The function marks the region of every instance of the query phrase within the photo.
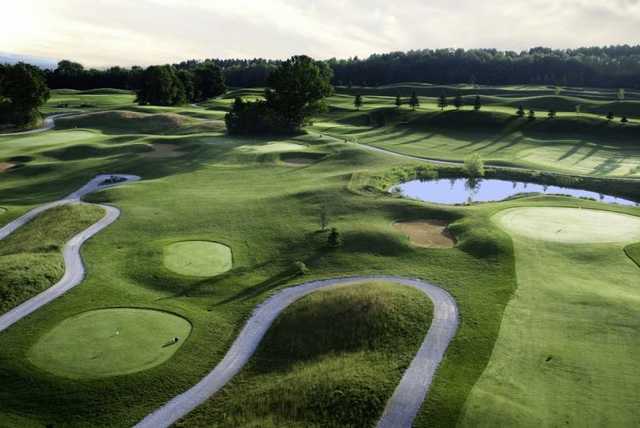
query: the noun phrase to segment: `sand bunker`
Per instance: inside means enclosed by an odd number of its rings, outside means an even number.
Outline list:
[[[399,230],[409,237],[411,243],[416,246],[428,248],[451,248],[455,246],[455,237],[448,231],[447,227],[448,223],[442,220],[420,220],[422,221],[400,222],[393,223],[393,227]]]
[[[173,144],[152,144],[153,151],[144,153],[144,156],[148,158],[169,158],[180,157],[185,153],[177,151],[179,145]]]
[[[0,173],[7,171],[12,168],[16,165],[15,163],[5,162],[0,162]]]

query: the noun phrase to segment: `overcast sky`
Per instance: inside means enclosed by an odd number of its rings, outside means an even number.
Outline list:
[[[450,47],[474,48],[491,47],[518,51],[539,45],[560,48],[599,45],[640,43],[640,0],[298,0],[1,0],[0,51],[58,59],[74,59],[89,66],[124,65],[176,62],[184,59],[215,57],[225,58],[238,57],[282,58],[303,53],[321,59],[333,57],[343,58],[399,50]]]

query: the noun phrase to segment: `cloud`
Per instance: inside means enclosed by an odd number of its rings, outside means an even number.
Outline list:
[[[54,0],[22,0],[3,5],[3,24],[0,28],[0,51],[77,60],[92,66],[163,63],[192,58],[219,57],[258,57],[283,58],[294,54],[305,53],[318,58],[364,56],[377,52],[426,48],[457,47],[470,48],[485,47],[518,50],[540,45],[560,48],[612,44],[637,43],[640,25],[640,0],[529,0],[525,2],[510,0],[489,0],[485,1],[409,0],[394,2],[379,0],[239,0],[230,1],[190,0]]]

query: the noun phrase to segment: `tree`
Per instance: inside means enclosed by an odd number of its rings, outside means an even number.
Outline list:
[[[438,100],[438,106],[443,112],[448,105],[447,99],[444,93],[442,94],[441,94]]]
[[[613,112],[609,111],[606,117],[608,121],[612,121],[614,118],[615,117]]]
[[[468,157],[464,161],[464,170],[466,175],[470,178],[479,178],[485,176],[484,162],[480,156],[480,155],[476,153]]]
[[[516,115],[521,118],[525,116],[525,111],[522,105],[520,105],[517,110]]]
[[[481,100],[480,96],[476,96],[475,98],[474,105],[474,109],[475,111],[479,111],[482,107]]]
[[[355,97],[354,101],[354,105],[358,111],[359,111],[361,107],[363,104],[362,98],[360,94],[357,94]]]
[[[460,108],[464,105],[463,99],[458,93],[454,99],[453,104],[456,109],[456,110],[460,110]]]
[[[149,104],[153,105],[170,106],[183,104],[187,101],[184,87],[177,75],[175,69],[171,66],[165,65],[163,66],[150,66],[144,71],[142,88],[137,93],[137,100],[138,104],[143,105]]]
[[[328,236],[327,241],[329,247],[332,248],[336,248],[341,246],[342,244],[342,239],[337,229],[336,228],[332,228]]]
[[[181,83],[184,89],[185,97],[188,102],[193,102],[196,100],[195,93],[195,77],[193,73],[187,70],[180,70],[177,72],[177,76]]]
[[[420,105],[419,99],[415,91],[413,91],[411,96],[409,100],[409,104],[413,111],[414,110]]]
[[[554,119],[556,116],[556,111],[552,109],[550,109],[548,113],[549,120],[550,119]]]
[[[226,89],[222,72],[218,66],[211,62],[206,62],[196,67],[193,71],[195,87],[195,100],[198,102],[213,98],[225,93]]]
[[[268,81],[269,88],[265,92],[265,96],[268,106],[284,118],[286,125],[287,131],[294,131],[300,129],[304,124],[309,115],[324,108],[323,99],[333,93],[333,88],[330,83],[333,73],[326,63],[315,61],[307,56],[295,56],[284,62],[269,76]]]
[[[628,118],[626,116],[622,116],[621,121],[621,123],[628,123]]]
[[[37,67],[22,63],[18,63],[14,65],[0,65],[0,123],[12,125],[21,127],[26,125],[30,125],[38,119],[40,115],[38,109],[49,99],[50,93],[43,74]]]
[[[400,95],[397,95],[395,101],[395,106],[399,108],[402,104],[402,103]]]
[[[528,115],[527,115],[529,120],[535,120],[535,111],[531,109],[530,109],[528,113]]]
[[[320,226],[322,231],[326,230],[327,227],[329,223],[328,212],[328,211],[325,205],[324,204],[321,208],[320,215]]]
[[[582,105],[578,104],[575,106],[575,110],[578,116],[580,116],[581,112],[581,106]]]
[[[617,99],[619,101],[624,101],[625,97],[625,91],[623,88],[619,88],[617,91],[617,95],[616,93]]]

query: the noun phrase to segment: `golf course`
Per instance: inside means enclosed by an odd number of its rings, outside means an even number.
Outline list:
[[[89,90],[54,89],[41,110],[48,119],[37,133],[0,133],[0,427],[94,426],[265,427],[637,426],[640,422],[640,318],[640,92],[628,90],[623,101],[606,89],[536,85],[435,85],[408,83],[375,86],[338,86],[299,133],[259,135],[230,132],[227,114],[264,98],[264,88],[231,88],[224,94],[198,102],[172,106],[140,105],[132,91],[104,88]],[[490,179],[595,192],[601,199],[519,189],[506,197],[479,202],[438,203],[436,195],[413,198],[392,189],[404,182],[465,179],[469,181]],[[439,105],[440,94],[464,99],[460,108]],[[537,118],[518,117],[517,108],[537,110]],[[610,111],[629,117],[625,123],[603,117]],[[417,107],[406,104],[414,92],[421,99]],[[473,158],[479,165],[480,175],[472,177]],[[628,203],[607,203],[606,195]],[[483,107],[472,108],[477,96]]]

